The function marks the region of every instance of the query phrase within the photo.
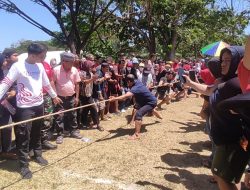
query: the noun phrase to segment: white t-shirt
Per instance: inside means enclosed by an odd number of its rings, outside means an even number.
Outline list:
[[[32,64],[25,62],[17,62],[12,65],[6,77],[1,81],[0,86],[0,99],[4,96],[7,91],[12,85],[16,80],[17,82],[17,96],[16,94],[17,107],[23,108],[27,108],[41,105],[43,102],[43,89],[45,89],[53,99],[55,97],[57,96],[50,84],[49,80],[42,64],[38,63],[34,64]]]

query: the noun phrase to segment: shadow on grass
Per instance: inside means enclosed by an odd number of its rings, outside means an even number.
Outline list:
[[[100,142],[113,139],[116,138],[128,135],[132,135],[133,134],[135,129],[133,128],[118,128],[114,130],[110,130],[108,131],[111,135],[114,134],[114,135],[108,138],[98,140],[95,142]],[[142,133],[148,132],[147,131],[146,127],[149,126],[154,125],[158,123],[159,123],[159,121],[155,121],[155,122],[144,124],[142,124],[141,130],[141,134]]]
[[[205,121],[195,122],[188,122],[188,121],[184,123],[184,122],[177,121],[173,120],[169,120],[171,121],[185,126],[186,127],[178,127],[183,130],[184,130],[183,132],[175,131],[178,133],[187,133],[200,131],[204,130],[205,126]]]
[[[11,172],[19,172],[20,168],[19,164],[17,160],[10,160],[2,159],[1,157],[0,162],[0,168],[1,170],[5,170]]]
[[[157,188],[161,190],[172,190],[169,188],[165,187],[162,185],[153,183],[146,181],[139,181],[135,183],[142,186],[152,186]]]
[[[199,113],[195,112],[189,112],[192,114],[200,117]]]
[[[168,153],[164,155],[161,156],[161,159],[162,161],[170,166],[177,167],[186,168],[190,167],[197,168],[202,167],[202,159],[206,158],[206,156],[202,156],[197,153],[189,152],[185,152],[179,151],[183,154],[178,154]]]
[[[188,168],[192,167],[193,168],[197,168],[202,167],[201,161],[203,156],[200,155],[196,153],[184,152],[181,151],[177,149],[178,154],[176,154],[168,153],[161,156],[161,161],[168,165],[167,167],[155,167],[156,169],[167,170],[168,170],[167,174],[164,175],[165,180],[169,182],[177,184],[181,184],[187,189],[199,190],[202,189],[211,189],[216,190],[218,189],[216,184],[210,184],[208,180],[210,179],[211,175],[203,174],[197,174],[190,172]]]
[[[193,143],[188,142],[186,141],[182,141],[184,142],[180,142],[179,144],[189,146],[189,147],[193,153],[193,151],[197,152],[201,152],[205,149],[206,150],[211,151],[212,147],[211,142],[209,141],[201,141]],[[208,144],[209,142],[210,144],[210,145]]]
[[[209,183],[208,181],[210,177],[209,175],[203,174],[195,174],[185,169],[175,168],[167,168],[167,170],[177,173],[178,174],[165,174],[164,177],[167,181],[178,184],[181,183],[185,188],[186,189],[198,190],[203,189],[209,189],[214,190],[218,189],[216,184]]]

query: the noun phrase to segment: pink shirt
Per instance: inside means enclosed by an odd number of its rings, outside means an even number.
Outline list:
[[[54,68],[53,82],[54,81],[55,83],[56,91],[59,96],[72,96],[74,93],[75,95],[75,85],[81,81],[78,70],[74,67],[72,67],[70,71],[66,72],[64,70],[62,65],[60,65]]]

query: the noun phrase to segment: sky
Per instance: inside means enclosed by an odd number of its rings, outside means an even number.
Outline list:
[[[5,48],[17,43],[22,40],[48,40],[52,38],[44,32],[32,25],[15,14],[8,13],[0,9],[0,24],[1,28],[0,33],[0,52],[4,50]],[[13,0],[19,8],[25,12],[37,21],[45,26],[51,30],[55,31],[59,31],[59,27],[56,21],[52,15],[45,9],[28,0]],[[241,9],[244,5],[243,0],[234,0],[236,10],[237,9]],[[246,30],[246,34],[250,34],[250,24]],[[224,2],[230,2],[230,0],[224,0]]]
[[[7,13],[6,11],[0,10],[0,24],[1,28],[0,33],[0,52],[4,50],[6,47],[10,47],[12,43],[13,44],[17,43],[21,40],[48,40],[52,38],[44,32],[29,23],[15,14]],[[33,3],[28,0],[15,0],[12,2],[15,2],[18,7],[29,15],[40,23],[44,25],[51,30],[55,31],[59,31],[59,27],[56,21],[52,15],[44,8],[42,8],[34,3]]]

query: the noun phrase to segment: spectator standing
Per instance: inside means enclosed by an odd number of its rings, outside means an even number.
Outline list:
[[[62,99],[63,103],[55,106],[55,112],[63,109],[69,109],[73,108],[78,105],[79,101],[79,82],[81,81],[78,70],[73,66],[75,59],[75,55],[64,51],[61,55],[61,65],[54,68],[54,73],[53,78],[51,82],[56,90],[58,97]],[[71,137],[79,139],[82,138],[78,129],[77,121],[76,116],[76,111],[72,111],[59,115],[55,116],[56,129],[58,134],[56,141],[57,144],[63,144],[63,137],[64,133],[69,132]]]
[[[53,103],[57,104],[61,102],[60,97],[59,99],[51,86],[45,71],[41,63],[46,56],[47,49],[43,44],[33,43],[28,46],[28,55],[27,59],[23,62],[18,62],[12,65],[6,77],[2,81],[0,85],[0,99],[2,99],[4,95],[16,80],[17,82],[17,94],[16,98],[17,108],[17,113],[18,121],[27,120],[36,117],[42,116],[44,111],[43,104],[43,98],[42,89],[44,88],[50,95],[53,99]],[[19,160],[21,168],[21,172],[22,177],[28,179],[32,177],[32,174],[28,166],[28,154],[30,149],[34,149],[34,158],[37,163],[41,165],[46,165],[49,163],[42,157],[41,140],[41,134],[42,120],[36,120],[36,121],[24,123],[17,126],[15,131],[16,135],[16,142],[18,153]]]
[[[0,130],[1,138],[1,156],[5,158],[15,159],[17,158],[16,154],[11,151],[12,139],[12,127],[11,127]],[[15,49],[5,49],[2,56],[1,65],[2,77],[1,75],[0,81],[7,75],[11,67],[14,63],[18,61],[18,54]],[[0,106],[2,106],[2,112],[0,120],[0,125],[5,125],[12,121],[16,121],[16,116],[15,112],[11,112],[6,106],[1,105]],[[5,102],[15,109],[16,109],[16,84],[13,84],[11,88],[9,90],[5,95]]]
[[[94,102],[92,95],[93,93],[93,84],[97,77],[96,75],[93,75],[92,70],[96,69],[95,68],[95,66],[94,62],[88,60],[83,63],[84,66],[82,71],[80,71],[81,82],[80,93],[80,100],[82,105],[91,104],[95,103]],[[99,124],[99,116],[96,107],[93,105],[83,108],[82,109],[82,114],[81,118],[84,129],[88,127],[88,114],[90,110],[90,112],[94,125],[92,128],[102,129],[101,128]]]
[[[53,117],[51,116],[44,118],[43,122],[43,126],[41,130],[41,138],[42,148],[45,149],[56,149],[57,147],[57,145],[55,145],[49,142],[49,137],[50,131],[53,125]],[[53,112],[53,109],[52,100],[48,93],[44,90],[43,89],[44,107],[44,116]],[[52,68],[51,67],[47,62],[43,61],[42,64],[44,68],[49,80],[51,81],[53,76]]]

